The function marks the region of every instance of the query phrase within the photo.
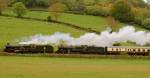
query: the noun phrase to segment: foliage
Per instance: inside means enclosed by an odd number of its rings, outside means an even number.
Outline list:
[[[86,14],[90,15],[99,16],[105,16],[105,17],[110,15],[109,12],[109,8],[108,7],[104,7],[96,5],[92,6],[90,6],[86,8]]]
[[[135,18],[134,22],[139,25],[142,25],[142,21],[147,18],[150,18],[150,10],[147,8],[132,8],[135,16]]]
[[[5,0],[0,0],[0,15],[1,15],[3,10],[7,7],[7,2],[9,1]]]
[[[134,20],[134,13],[132,11],[131,7],[127,2],[123,0],[120,0],[116,2],[113,6],[111,10],[111,15],[116,19],[122,22],[133,22]]]
[[[16,15],[17,14],[18,17],[21,17],[27,13],[27,9],[23,3],[22,2],[18,2],[14,4],[13,7],[13,11]]]
[[[145,2],[143,1],[145,0],[124,0],[126,1],[131,5],[135,7],[146,7],[147,6]],[[117,2],[119,0],[108,0],[108,2],[113,3]]]
[[[144,0],[126,0],[131,3],[130,4],[136,7],[146,7],[146,2],[145,4]]]
[[[61,3],[56,3],[54,4],[49,7],[49,11],[50,11],[52,17],[56,20],[58,20],[58,17],[61,16],[62,13],[67,9],[65,5]]]
[[[23,4],[26,5],[27,7],[48,7],[49,4],[48,4],[49,3],[49,0],[11,0],[11,4],[17,3],[16,2],[22,2]],[[51,0],[50,1],[51,1]]]
[[[52,21],[51,16],[48,16],[47,19],[48,22],[51,22]]]
[[[75,3],[75,7],[72,9],[75,11],[84,12],[85,11],[85,7],[86,7],[84,3],[84,0],[76,0]]]
[[[143,24],[144,27],[150,29],[150,18],[148,18],[144,20],[142,24]]]

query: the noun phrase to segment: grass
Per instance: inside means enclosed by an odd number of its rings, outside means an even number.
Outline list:
[[[98,31],[102,31],[106,29],[106,23],[105,18],[101,17],[92,16],[84,15],[79,15],[73,14],[63,13],[58,20],[61,21],[77,25],[87,28],[91,28],[94,29]],[[35,11],[29,11],[27,15],[24,17],[29,17],[42,19],[46,19],[50,14],[49,12]],[[6,10],[5,14],[15,15],[16,14],[12,14],[14,13],[9,11],[7,12]]]
[[[106,30],[107,26],[108,28],[106,18],[98,16],[83,15],[75,14],[63,13],[59,18],[58,20],[61,21],[68,23],[74,24],[85,28],[90,28],[98,31],[102,31]],[[27,15],[25,17],[37,18],[42,19],[46,19],[50,14],[49,12],[37,11],[29,11]],[[127,25],[119,22],[116,27],[116,30],[118,30],[124,26]],[[4,12],[6,14],[13,15],[13,16],[15,15],[12,11],[9,10]],[[147,30],[138,26],[136,26],[134,27],[138,30]]]
[[[72,14],[67,13],[63,13],[59,18],[58,20],[61,21],[68,23],[75,24],[73,25],[78,25],[82,27],[89,28],[99,31],[103,31],[107,28],[107,24],[106,19],[107,18],[94,16],[86,15]],[[46,19],[50,14],[49,12],[37,11],[29,11],[27,15],[24,17],[29,17],[42,19]],[[8,10],[10,11],[6,11],[3,13],[7,14],[15,16],[13,15],[15,15],[12,11]],[[123,25],[122,23],[118,23],[118,25],[117,29],[118,29]]]
[[[5,56],[1,56],[0,59],[0,69],[1,69],[0,73],[0,77],[3,78],[150,78],[150,61],[148,60],[141,60],[133,59],[135,60],[111,59],[94,59],[76,58],[59,58],[41,57],[25,57]]]
[[[41,34],[49,35],[55,33],[55,32],[59,32],[70,33],[72,36],[77,37],[85,33],[86,32],[82,31],[68,27],[67,27],[63,25],[51,23],[42,22],[30,20],[23,20],[15,18],[8,17],[4,17],[0,16],[0,22],[1,20],[0,25],[0,49],[2,49],[7,42],[14,42],[14,41],[23,37],[32,36],[32,35]]]
[[[51,34],[58,31],[59,32],[63,32],[72,33],[70,34],[77,37],[85,33],[86,32],[78,30],[71,28],[65,27],[65,25],[55,24],[53,23],[49,24],[45,22],[42,22],[30,20],[22,20],[14,18],[2,17],[0,17],[0,34],[2,34],[0,40],[0,49],[2,49],[7,42],[12,42],[16,39],[20,39],[19,38],[33,35],[42,33],[43,34]],[[73,14],[63,13],[63,14],[59,19],[59,21],[61,21],[73,24],[78,25],[82,27],[96,29],[94,30],[100,31],[104,31],[107,27],[106,18],[95,16],[83,15]],[[24,17],[31,17],[33,18],[46,19],[48,15],[49,17],[49,12],[35,11],[29,11],[27,15]],[[126,24],[120,23],[118,23],[118,26],[116,28],[117,30],[124,26]],[[10,11],[5,11],[4,14],[15,15],[12,11],[8,10]],[[138,26],[134,27],[138,30],[144,30],[149,31],[143,28],[137,27]],[[131,43],[124,44],[124,43],[121,45],[130,45],[135,46],[135,44],[129,44]]]

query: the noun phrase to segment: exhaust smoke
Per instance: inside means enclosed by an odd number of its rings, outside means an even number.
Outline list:
[[[121,29],[117,32],[109,33],[109,31],[105,31],[100,34],[90,33],[86,33],[86,34],[79,37],[80,38],[75,38],[71,36],[67,33],[63,33],[57,32],[52,35],[44,35],[40,34],[26,38],[25,38],[18,43],[22,45],[39,44],[51,44],[58,45],[62,42],[63,42],[67,45],[77,46],[80,45],[98,46],[111,46],[116,43],[125,42],[133,42],[137,44],[137,45],[141,45],[142,46],[150,43],[150,33],[146,33],[145,31],[136,31],[134,27],[132,26],[127,26]]]

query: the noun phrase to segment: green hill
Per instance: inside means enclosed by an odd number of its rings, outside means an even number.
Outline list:
[[[73,24],[76,25],[86,28],[90,28],[98,31],[103,31],[108,27],[107,23],[106,18],[98,16],[94,16],[86,15],[75,14],[63,13],[62,16],[59,17],[58,21],[60,21]],[[50,14],[49,12],[39,11],[29,11],[27,15],[24,17],[36,18],[43,19],[47,19],[47,18]],[[128,24],[124,24],[119,22],[116,27],[117,30],[121,28],[126,25]],[[16,15],[11,11],[6,11],[3,13],[14,16]],[[140,30],[144,30],[148,31],[146,29],[142,28],[139,26],[135,26],[136,29]]]
[[[80,35],[84,34],[86,32],[78,30],[73,28],[67,27],[63,25],[51,23],[42,22],[30,20],[23,20],[15,18],[7,17],[0,16],[0,35],[1,33],[0,40],[0,49],[5,46],[7,42],[14,42],[14,41],[23,37],[31,36],[33,35],[40,34],[44,34],[48,35],[52,34],[56,32],[61,32],[70,33],[72,36],[77,37]]]

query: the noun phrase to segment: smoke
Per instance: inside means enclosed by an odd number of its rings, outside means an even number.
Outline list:
[[[86,33],[86,34],[81,36],[78,38],[71,37],[70,34],[66,33],[63,33],[57,32],[52,35],[41,35],[41,34],[30,37],[24,39],[20,42],[18,43],[21,44],[27,44],[25,45],[32,44],[53,44],[58,45],[62,42],[63,42],[67,45],[85,45],[94,46],[92,45],[97,46],[111,46],[116,43],[125,42],[133,42],[137,44],[137,45],[141,45],[142,46],[150,43],[150,33],[146,33],[145,31],[136,31],[134,27],[132,26],[127,26],[121,29],[117,32],[110,33],[107,31],[105,31],[100,34],[90,33]]]

